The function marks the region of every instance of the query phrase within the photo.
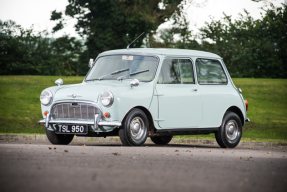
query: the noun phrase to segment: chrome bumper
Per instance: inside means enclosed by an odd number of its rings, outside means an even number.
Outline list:
[[[40,123],[45,124],[45,127],[48,128],[49,126],[49,124],[76,124],[93,125],[94,127],[94,131],[98,130],[98,126],[106,126],[113,127],[117,126],[118,127],[122,125],[121,122],[113,122],[99,121],[99,116],[100,115],[96,114],[94,120],[94,121],[76,120],[50,120],[50,116],[48,115],[46,119],[41,120],[37,123],[42,124]]]

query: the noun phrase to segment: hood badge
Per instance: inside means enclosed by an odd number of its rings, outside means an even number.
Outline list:
[[[73,94],[72,95],[68,95],[66,96],[74,98],[79,97],[83,97],[80,95]]]

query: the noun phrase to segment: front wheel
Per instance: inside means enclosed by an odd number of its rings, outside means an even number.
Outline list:
[[[242,125],[241,121],[239,117],[236,113],[232,112],[227,112],[224,117],[222,123],[221,127],[218,129],[220,130],[215,133],[216,140],[219,145],[223,148],[232,148],[236,147],[239,143],[241,139],[242,133]]]
[[[53,144],[64,145],[68,145],[73,139],[74,138],[74,134],[57,134],[53,131],[47,130],[47,127],[46,130],[46,134],[49,141]]]
[[[127,116],[124,121],[123,123],[123,127],[119,130],[119,136],[122,143],[126,146],[140,146],[144,144],[147,138],[149,128],[149,124],[148,119],[146,115],[142,110],[138,109],[133,109]]]

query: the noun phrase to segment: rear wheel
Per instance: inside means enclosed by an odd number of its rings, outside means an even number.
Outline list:
[[[46,130],[46,134],[48,139],[52,144],[65,145],[69,144],[73,139],[74,138],[74,134],[57,134],[53,131],[47,130],[47,127]]]
[[[155,137],[150,137],[152,141],[156,144],[161,145],[165,145],[167,144],[172,140],[173,136],[153,136]]]
[[[149,124],[148,119],[146,115],[142,110],[138,109],[133,109],[127,116],[124,121],[123,123],[123,127],[119,130],[119,136],[122,143],[126,146],[140,146],[144,144],[147,138],[149,128]]]
[[[223,148],[232,148],[236,147],[239,143],[241,139],[242,133],[242,125],[241,121],[239,117],[236,113],[232,112],[227,112],[224,117],[222,123],[221,127],[218,129],[220,130],[215,133],[216,140],[219,145]]]

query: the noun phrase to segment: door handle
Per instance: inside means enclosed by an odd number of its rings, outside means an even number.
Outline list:
[[[193,91],[197,91],[197,89],[193,89]]]

